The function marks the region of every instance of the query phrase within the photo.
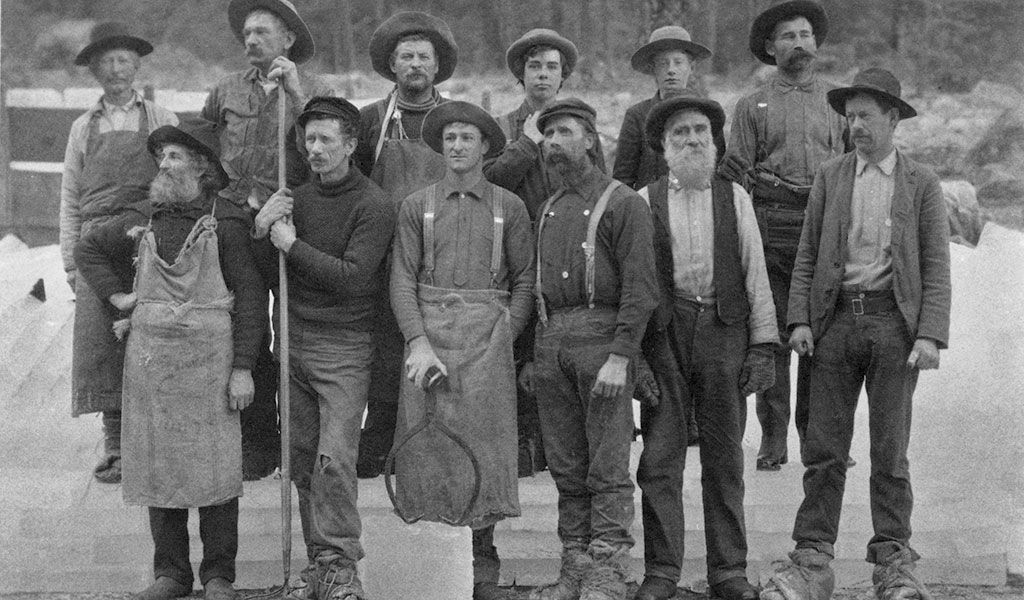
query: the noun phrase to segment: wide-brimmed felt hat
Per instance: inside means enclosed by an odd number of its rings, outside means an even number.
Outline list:
[[[228,18],[230,26],[238,39],[244,43],[243,31],[245,20],[252,11],[259,9],[264,9],[276,15],[283,20],[288,28],[295,34],[296,38],[288,53],[288,58],[298,64],[308,61],[315,53],[315,44],[310,31],[299,15],[293,3],[288,0],[231,0],[228,7]]]
[[[900,119],[908,119],[917,116],[916,110],[901,98],[901,86],[897,78],[887,70],[875,67],[862,70],[855,75],[851,86],[830,90],[827,94],[827,98],[831,107],[841,115],[846,116],[846,103],[849,98],[859,93],[865,93],[885,100],[898,109]]]
[[[463,101],[450,101],[439,104],[428,112],[424,119],[421,130],[421,137],[427,145],[439,154],[443,154],[443,132],[445,125],[455,122],[472,124],[478,128],[483,136],[488,142],[489,148],[484,158],[489,158],[495,156],[502,151],[506,143],[505,135],[496,120],[484,109],[474,104]]]
[[[711,124],[712,130],[712,138],[717,140],[721,137],[726,118],[724,110],[720,104],[714,100],[692,96],[684,96],[670,98],[662,101],[655,106],[648,115],[645,124],[645,128],[649,146],[659,153],[664,152],[663,141],[664,129],[669,119],[678,112],[685,110],[697,110],[707,116]]]
[[[297,122],[301,127],[305,127],[307,122],[314,117],[324,117],[339,118],[347,122],[358,122],[360,118],[359,109],[346,99],[332,96],[317,96],[310,99],[303,108],[303,112],[297,117]]]
[[[510,45],[506,53],[506,63],[509,69],[518,80],[523,80],[525,63],[524,56],[532,48],[539,45],[545,45],[553,47],[560,51],[565,58],[565,62],[562,66],[562,76],[564,80],[571,75],[578,61],[579,53],[575,44],[552,29],[537,28],[529,31]]]
[[[220,157],[220,131],[216,123],[197,117],[183,119],[178,126],[165,125],[153,131],[147,139],[147,149],[154,157],[162,145],[169,144],[178,144],[203,154],[217,166],[221,174],[221,180],[226,187],[229,179],[221,164]]]
[[[765,40],[771,37],[777,24],[782,21],[799,16],[805,17],[811,25],[817,46],[821,46],[825,39],[828,31],[829,22],[823,7],[816,2],[809,0],[793,0],[775,4],[757,16],[752,25],[749,37],[749,49],[761,62],[771,65],[777,64],[775,58],[767,53],[765,47]]]
[[[543,132],[547,122],[554,118],[565,116],[571,116],[582,120],[588,123],[591,129],[596,129],[596,110],[585,102],[575,97],[569,97],[556,100],[542,111],[537,119],[537,126],[540,131]]]
[[[127,25],[120,22],[103,22],[94,26],[90,33],[90,43],[76,56],[74,64],[78,66],[87,66],[94,55],[110,49],[121,48],[135,51],[140,57],[150,54],[153,50],[153,46],[148,42],[131,34]]]
[[[458,58],[458,47],[448,24],[441,19],[425,13],[413,11],[407,11],[394,14],[382,23],[371,36],[369,51],[373,68],[378,74],[394,82],[396,78],[390,67],[390,58],[400,38],[409,34],[420,33],[426,36],[433,44],[438,65],[438,71],[433,83],[438,84],[452,77]]]
[[[700,44],[693,42],[687,30],[679,26],[664,26],[653,31],[650,36],[649,42],[635,51],[631,58],[631,66],[635,70],[648,75],[653,74],[653,60],[657,53],[672,50],[680,50],[689,54],[696,60],[704,59],[713,55],[710,49]]]

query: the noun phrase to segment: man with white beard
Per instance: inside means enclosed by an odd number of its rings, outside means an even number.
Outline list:
[[[681,378],[679,400],[669,393],[656,406],[642,405],[641,417],[644,445],[636,478],[641,489],[645,546],[645,579],[635,598],[642,600],[673,598],[683,559],[684,520],[681,493],[687,445],[685,416],[691,403],[695,406],[700,448],[708,576],[712,596],[729,600],[753,600],[758,594],[745,577],[747,548],[743,508],[743,453],[741,445],[746,417],[745,396],[768,388],[774,381],[774,347],[778,342],[778,332],[759,231],[749,196],[741,186],[715,176],[716,149],[712,137],[719,139],[726,117],[718,102],[690,97],[678,97],[663,101],[652,110],[646,122],[647,139],[654,150],[664,155],[670,171],[641,191],[653,212],[655,256],[662,301],[648,327],[644,351],[655,372],[675,369]]]

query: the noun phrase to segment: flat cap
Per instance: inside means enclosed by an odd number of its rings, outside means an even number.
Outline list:
[[[304,127],[309,120],[315,117],[323,117],[338,118],[348,122],[358,122],[360,117],[359,109],[346,99],[332,96],[317,96],[310,99],[304,107],[302,113],[297,117],[297,121],[300,126]]]
[[[538,117],[537,122],[538,129],[543,132],[547,122],[554,118],[564,116],[571,116],[580,119],[587,123],[591,129],[596,129],[596,110],[585,102],[575,97],[569,97],[557,100],[542,111]]]

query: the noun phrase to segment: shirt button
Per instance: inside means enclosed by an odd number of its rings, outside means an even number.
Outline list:
[[[590,215],[590,211],[589,209],[585,209],[583,212],[584,217],[585,216],[589,216]]]
[[[563,279],[568,279],[569,275],[570,274],[566,271],[563,271],[562,274]]]

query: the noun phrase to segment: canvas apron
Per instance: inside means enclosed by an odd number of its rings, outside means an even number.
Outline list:
[[[515,370],[512,351],[513,337],[509,312],[510,293],[499,289],[468,290],[433,287],[434,249],[433,220],[437,186],[433,186],[426,202],[423,231],[425,283],[418,283],[418,299],[427,337],[449,376],[429,392],[403,377],[395,444],[396,510],[406,521],[424,520],[479,528],[489,526],[506,517],[519,516]],[[502,258],[503,220],[499,203],[491,193],[491,204],[495,215],[491,265],[492,285],[496,280]],[[436,426],[428,426],[408,437],[424,420],[428,401],[436,402],[433,419],[451,431],[448,435]],[[479,488],[475,502],[471,502],[478,476]],[[463,448],[452,436],[462,439]]]
[[[444,178],[446,167],[443,157],[429,147],[420,139],[409,139],[401,127],[400,112],[396,110],[397,90],[391,93],[386,109],[378,105],[381,121],[381,129],[375,152],[375,162],[370,178],[381,187],[397,207],[410,194]],[[396,128],[395,137],[390,137],[391,124],[394,119]]]
[[[165,262],[158,255],[153,230],[146,231],[139,249],[135,289],[139,300],[132,314],[124,376],[122,446],[123,488],[125,503],[168,508],[184,508],[216,505],[242,495],[240,413],[228,409],[227,390],[233,362],[231,311],[235,300],[225,285],[220,267],[215,218],[212,214],[199,219],[172,265]]]
[[[146,143],[149,132],[148,118],[144,106],[140,111],[138,131],[112,131],[100,134],[98,130],[99,115],[94,115],[90,123],[83,169],[80,178],[80,208],[81,224],[80,239],[120,214],[129,205],[145,201],[149,184],[157,172],[156,164],[148,153]],[[82,277],[77,277],[75,288],[75,308],[72,363],[72,416],[86,413],[120,410],[122,377],[124,358],[124,342],[118,342],[112,331],[114,309],[97,297]]]

